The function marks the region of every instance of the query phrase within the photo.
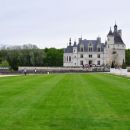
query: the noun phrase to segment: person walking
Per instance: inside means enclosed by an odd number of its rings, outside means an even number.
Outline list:
[[[37,71],[36,68],[35,68],[34,72],[36,75]]]
[[[24,68],[24,74],[26,77],[27,72],[26,68],[25,70]]]

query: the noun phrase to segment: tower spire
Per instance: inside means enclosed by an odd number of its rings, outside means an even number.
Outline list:
[[[113,34],[110,26],[110,32],[109,30],[108,36],[112,36]]]
[[[71,46],[71,37],[69,40],[69,46]]]
[[[117,25],[115,20],[114,31],[115,32],[117,32]]]

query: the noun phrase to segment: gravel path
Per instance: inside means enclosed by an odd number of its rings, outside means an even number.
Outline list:
[[[0,75],[0,77],[4,77],[11,76],[20,76],[18,75]]]

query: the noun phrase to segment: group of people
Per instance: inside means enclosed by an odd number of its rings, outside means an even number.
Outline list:
[[[27,70],[25,68],[24,71],[23,70],[25,77],[27,74]],[[35,67],[34,71],[35,75],[37,73],[37,69]]]

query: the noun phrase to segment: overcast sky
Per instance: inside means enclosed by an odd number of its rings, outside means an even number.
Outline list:
[[[102,38],[102,42],[105,42],[105,39],[111,25],[112,30],[116,20],[119,29],[122,29],[123,33],[123,40],[128,48],[130,48],[130,0],[0,0],[0,44],[7,44],[11,45],[24,44],[30,43],[35,44],[39,47],[43,48],[46,47],[54,47],[59,48],[66,47],[68,41],[71,36],[73,41],[78,39],[82,35],[83,39],[87,39],[89,40],[96,39],[97,36],[100,36]]]

